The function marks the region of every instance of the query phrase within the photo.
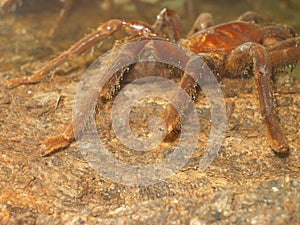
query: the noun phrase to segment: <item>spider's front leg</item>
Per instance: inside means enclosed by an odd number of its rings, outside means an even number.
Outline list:
[[[47,139],[41,142],[40,151],[41,156],[46,156],[57,150],[65,148],[75,140],[75,134],[78,139],[84,131],[86,126],[94,114],[95,104],[98,98],[103,99],[110,99],[115,93],[120,86],[120,81],[127,72],[128,67],[122,67],[115,73],[108,76],[113,68],[118,68],[126,62],[131,62],[136,61],[139,56],[139,54],[146,44],[153,39],[141,38],[137,38],[134,45],[115,45],[114,49],[105,56],[96,67],[96,70],[90,70],[87,72],[88,76],[88,80],[84,78],[84,90],[79,90],[80,96],[75,99],[75,107],[73,110],[73,119],[62,134]],[[98,87],[102,87],[100,94],[97,90]]]
[[[75,139],[74,133],[73,130],[73,126],[70,122],[64,132],[60,135],[49,138],[45,140],[41,143],[40,150],[40,155],[43,156],[49,155],[52,152],[58,149],[62,149],[70,145]]]
[[[127,22],[122,20],[114,19],[110,20],[97,28],[97,30],[87,35],[78,41],[70,48],[52,60],[43,67],[37,72],[31,76],[13,79],[7,82],[6,85],[11,88],[24,84],[30,84],[37,83],[48,76],[50,72],[54,71],[57,67],[61,65],[71,59],[79,56],[108,37],[112,36],[115,32],[120,30],[124,30],[137,36],[157,36],[156,32],[155,32],[151,26],[144,23],[132,21],[133,22]]]
[[[266,123],[267,129],[267,137],[273,150],[278,153],[284,154],[288,153],[289,149],[286,138],[277,120],[274,103],[272,85],[271,79],[272,73],[272,68],[270,56],[266,50],[263,46],[256,43],[248,42],[238,47],[234,50],[231,53],[226,64],[226,70],[230,74],[241,74],[248,66],[252,66],[252,71],[255,78],[259,98],[261,113]]]

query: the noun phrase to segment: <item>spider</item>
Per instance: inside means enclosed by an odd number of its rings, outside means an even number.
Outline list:
[[[165,8],[158,14],[156,22],[152,26],[146,23],[134,21],[128,22],[123,20],[115,19],[109,20],[101,25],[94,31],[82,38],[67,50],[52,60],[38,71],[31,76],[13,79],[7,82],[7,86],[12,88],[22,84],[27,84],[38,83],[47,76],[60,65],[75,57],[80,55],[106,38],[110,37],[116,32],[120,30],[125,30],[131,36],[124,41],[129,42],[134,39],[139,38],[143,40],[159,38],[177,43],[184,48],[189,49],[203,59],[214,73],[218,73],[219,77],[238,77],[238,75],[248,72],[254,76],[260,104],[261,114],[266,124],[267,138],[271,147],[276,153],[285,154],[289,152],[289,147],[285,136],[277,120],[274,103],[271,78],[275,70],[291,65],[294,65],[300,57],[300,38],[297,37],[293,29],[281,24],[260,24],[261,19],[255,12],[247,12],[238,18],[238,20],[218,25],[214,25],[212,16],[208,13],[202,13],[196,20],[186,38],[183,38],[179,19],[175,11]],[[75,139],[72,127],[70,124],[62,135],[57,136],[44,140],[41,144],[41,156],[47,155],[57,149],[66,147]],[[181,120],[180,115],[173,106],[168,105],[165,112],[164,116],[167,126],[168,133],[171,134],[179,130]],[[193,99],[197,92],[197,86],[194,80],[186,74],[183,74],[180,83],[181,88]],[[107,91],[113,93],[116,85],[112,85]],[[179,103],[181,108],[179,111],[184,112],[185,103]],[[162,31],[168,28],[168,38]],[[115,80],[120,81],[120,75],[115,75]],[[179,101],[178,95],[175,100]]]

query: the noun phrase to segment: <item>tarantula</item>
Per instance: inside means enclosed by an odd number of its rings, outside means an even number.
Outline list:
[[[158,14],[156,22],[152,26],[142,22],[133,21],[129,22],[123,20],[115,19],[110,20],[101,25],[94,31],[87,35],[77,42],[67,50],[51,61],[32,76],[14,79],[7,82],[7,86],[11,87],[15,87],[22,84],[29,84],[39,82],[60,65],[72,58],[80,55],[106,38],[110,37],[116,32],[120,30],[124,30],[129,33],[132,38],[128,38],[125,42],[129,42],[134,39],[138,38],[141,40],[151,40],[159,37],[165,40],[175,42],[184,48],[188,49],[200,56],[211,69],[221,77],[229,76],[236,77],[247,70],[254,75],[259,98],[261,112],[262,116],[266,123],[267,138],[273,150],[278,153],[287,153],[289,149],[288,143],[282,130],[277,121],[272,90],[271,76],[275,70],[296,63],[300,56],[300,38],[296,36],[294,30],[284,25],[276,24],[259,25],[261,18],[253,12],[248,12],[242,15],[238,20],[218,25],[213,25],[213,20],[211,15],[207,13],[202,13],[195,22],[187,37],[183,38],[179,20],[175,12],[169,9],[164,9]],[[61,135],[50,138],[42,142],[41,147],[41,154],[46,155],[59,148],[63,148],[69,145],[74,139],[74,135],[72,125],[69,125],[65,132]],[[180,115],[173,106],[168,105],[164,116],[167,124],[168,134],[180,129]],[[181,79],[180,86],[192,99],[197,93],[197,86],[194,80],[185,73]],[[179,103],[180,111],[184,112],[186,105],[185,103]],[[163,28],[167,28],[169,32],[168,39],[162,32]],[[116,75],[115,79],[118,83],[121,75]],[[108,91],[112,92],[116,85],[112,85]],[[180,102],[180,98],[176,95],[175,100]]]

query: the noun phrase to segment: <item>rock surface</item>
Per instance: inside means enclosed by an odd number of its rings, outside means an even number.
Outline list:
[[[95,171],[82,156],[76,143],[72,143],[68,148],[45,157],[39,156],[39,143],[46,138],[61,133],[72,116],[72,110],[76,88],[84,70],[82,66],[74,66],[71,70],[64,67],[53,76],[38,84],[9,89],[4,86],[4,82],[14,77],[29,75],[43,65],[59,47],[49,43],[46,32],[52,20],[39,20],[44,26],[40,26],[32,22],[40,17],[50,18],[53,12],[27,13],[19,9],[19,13],[9,15],[0,21],[1,42],[0,49],[6,55],[1,55],[0,86],[0,224],[154,224],[300,224],[300,80],[293,78],[285,73],[277,73],[274,80],[278,110],[278,117],[286,135],[291,149],[289,157],[278,157],[270,148],[265,136],[265,128],[260,115],[259,106],[253,78],[231,79],[224,79],[222,87],[227,107],[227,127],[225,140],[217,156],[207,169],[203,171],[198,170],[199,161],[205,149],[210,127],[209,119],[210,111],[202,93],[197,103],[201,126],[198,146],[188,164],[172,176],[158,183],[147,186],[127,186],[113,181]],[[115,137],[111,129],[110,110],[113,100],[102,105],[96,118],[100,136],[111,153],[116,157],[127,162],[140,164],[151,163],[161,160],[168,154],[172,145],[167,143],[152,152],[132,156],[134,152],[125,149]],[[140,124],[153,109],[153,98],[145,109],[137,107],[133,111],[133,131],[138,132],[144,129]],[[64,46],[68,46],[73,42],[63,40]],[[297,69],[294,74],[300,73]]]

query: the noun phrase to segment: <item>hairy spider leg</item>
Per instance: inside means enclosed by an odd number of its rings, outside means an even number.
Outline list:
[[[57,67],[71,59],[80,55],[106,38],[112,36],[115,32],[120,30],[124,30],[134,36],[153,37],[157,37],[159,32],[164,28],[167,27],[169,30],[171,37],[176,41],[181,38],[181,28],[180,24],[179,19],[174,11],[169,9],[163,9],[157,17],[157,21],[154,23],[153,27],[145,23],[135,21],[127,22],[122,20],[114,19],[108,21],[97,28],[96,31],[90,33],[78,41],[66,51],[62,53],[48,63],[33,75],[28,77],[16,78],[6,82],[6,86],[12,88],[24,84],[30,84],[37,83],[47,77],[49,73],[57,68]]]
[[[153,28],[157,33],[161,33],[161,32],[164,28],[168,28],[170,38],[174,41],[176,42],[180,40],[182,37],[182,31],[181,24],[179,18],[174,10],[169,10],[171,9],[164,8],[157,16],[156,22],[153,24]]]
[[[126,22],[121,20],[111,20],[98,27],[97,30],[89,34],[77,42],[68,50],[59,55],[42,68],[35,74],[29,77],[13,79],[7,83],[7,86],[14,87],[23,84],[27,84],[40,82],[43,79],[52,71],[60,65],[74,57],[79,56],[90,48],[104,39],[110,36],[115,32],[122,29],[136,36],[145,37],[156,37],[158,32],[160,32],[163,28],[167,27],[171,34],[172,38],[176,40],[180,38],[181,34],[180,22],[174,11],[164,8],[157,18],[157,21],[153,27],[153,28],[146,24],[134,21],[130,22]],[[44,140],[41,144],[40,151],[42,156],[45,156],[58,149],[61,149],[66,147],[75,140],[72,123],[69,124],[63,134]],[[109,96],[113,95],[116,82],[119,82],[119,78],[123,75],[121,71],[109,81],[107,85],[105,85],[103,95]],[[87,112],[82,115],[88,115]],[[107,87],[112,83],[111,87]]]
[[[78,41],[66,51],[62,53],[48,63],[38,71],[34,74],[32,76],[13,79],[7,82],[6,85],[11,88],[24,84],[30,84],[37,83],[48,76],[50,72],[54,70],[59,66],[71,59],[75,57],[79,56],[92,47],[106,38],[111,36],[117,31],[124,30],[136,36],[157,36],[156,32],[154,31],[152,27],[144,23],[132,21],[130,23],[122,20],[114,19],[109,21],[98,27],[96,31],[92,32],[84,37]]]
[[[119,83],[121,79],[126,73],[127,69],[126,68],[122,68],[106,80],[102,80],[97,77],[101,74],[105,76],[113,72],[110,70],[116,66],[113,65],[121,65],[125,60],[130,62],[135,61],[139,56],[139,54],[145,45],[152,40],[142,37],[140,37],[135,45],[124,45],[116,46],[118,51],[111,51],[102,59],[101,64],[95,73],[89,73],[89,80],[91,80],[83,85],[87,86],[84,91],[83,99],[77,97],[76,109],[80,110],[69,124],[63,134],[49,138],[41,142],[40,151],[41,156],[45,156],[59,149],[63,149],[72,143],[75,139],[74,130],[78,138],[79,138],[90,119],[92,119],[95,112],[95,105],[98,97],[111,98],[119,87]],[[102,89],[98,93],[97,87],[102,87]]]
[[[278,43],[268,49],[272,64],[274,69],[283,68],[287,66],[293,66],[296,64],[300,57],[300,38],[298,37],[294,37],[296,38],[291,38],[284,41]]]
[[[275,112],[275,108],[273,96],[272,83],[271,79],[272,73],[272,66],[270,57],[265,47],[261,45],[256,43],[249,42],[239,46],[234,50],[231,53],[226,64],[226,70],[231,74],[240,74],[250,66],[252,66],[252,72],[255,78],[256,86],[258,92],[261,112],[262,116],[266,122],[267,130],[267,137],[269,141],[272,148],[275,152],[284,154],[288,153],[289,149],[285,136],[278,122]]]
[[[194,23],[192,27],[187,35],[187,37],[188,37],[198,32],[199,31],[206,29],[214,25],[213,16],[209,13],[201,13],[197,18]]]

